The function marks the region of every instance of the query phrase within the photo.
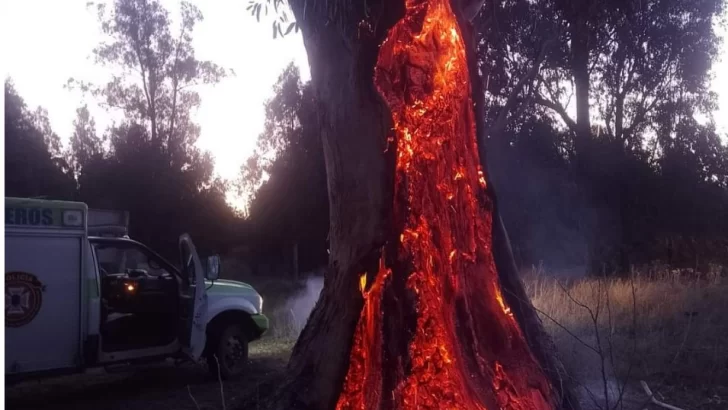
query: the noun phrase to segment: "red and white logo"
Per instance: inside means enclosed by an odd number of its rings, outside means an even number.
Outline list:
[[[5,323],[6,327],[18,327],[23,326],[31,322],[35,317],[39,311],[42,305],[42,297],[43,287],[41,283],[35,275],[23,272],[10,272],[5,274]]]

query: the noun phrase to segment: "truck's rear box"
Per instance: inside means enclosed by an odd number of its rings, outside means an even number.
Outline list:
[[[80,356],[82,316],[82,263],[84,254],[86,209],[85,204],[11,199],[6,198],[5,251],[6,332],[5,341],[6,375],[66,369],[80,366]]]

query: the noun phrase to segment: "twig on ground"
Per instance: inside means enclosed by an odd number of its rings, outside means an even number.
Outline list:
[[[542,310],[532,305],[533,309],[551,321],[557,326],[563,330],[573,338],[585,347],[597,353],[599,352],[592,346],[587,343],[572,332],[548,314]],[[524,300],[517,295],[510,291],[506,289],[503,290],[516,298],[523,303],[531,303],[527,300]]]
[[[641,379],[640,383],[648,396],[651,403],[664,408],[671,410],[683,410],[681,408],[667,404],[656,399],[654,395],[645,381]]]
[[[685,346],[687,339],[688,339],[692,321],[692,315],[688,315],[688,321],[683,339],[677,351],[670,364],[670,365],[674,365],[677,360],[679,356],[682,352]]]
[[[623,410],[624,406],[624,395],[631,376],[634,365],[634,359],[637,352],[637,313],[636,290],[634,284],[634,277],[631,273],[630,278],[632,305],[632,335],[633,341],[632,352],[630,353],[629,364],[624,380],[620,387],[618,382],[619,395],[617,402]],[[616,369],[616,364],[614,361],[614,357],[612,357],[613,362],[612,365],[613,369]],[[614,409],[616,410],[617,405],[616,403]],[[610,345],[610,349],[612,349],[611,344]],[[610,315],[611,317],[611,310]]]
[[[556,282],[570,300],[578,306],[586,310],[590,315],[593,321],[595,320],[595,314],[593,310],[588,306],[581,302],[575,299],[571,294],[560,281],[556,281]],[[597,306],[598,310],[599,306]]]
[[[600,368],[603,385],[605,404],[605,410],[610,410],[609,379],[607,374],[606,363],[606,359],[602,345],[601,337],[599,327],[599,317],[601,312],[602,283],[600,279],[597,283],[597,303],[595,315],[590,309],[589,311],[592,318],[600,363]],[[606,297],[608,300],[609,296],[607,292]]]
[[[222,410],[226,410],[226,406],[224,392],[223,382],[221,376],[220,364],[217,355],[213,355],[216,362],[217,367],[218,379],[220,387],[221,400],[222,404]]]
[[[191,389],[189,385],[187,385],[187,388],[189,396],[193,402],[197,410],[201,410],[201,409],[198,403],[194,397],[191,391]]]
[[[607,374],[606,361],[607,359],[603,348],[599,326],[599,317],[601,313],[602,283],[601,278],[597,281],[596,298],[596,310],[592,309],[584,303],[577,300],[561,282],[557,282],[567,297],[574,303],[588,312],[591,319],[596,340],[596,347],[591,349],[598,355],[600,362],[600,371],[602,380],[605,405],[605,410],[610,410],[609,379]],[[606,291],[607,305],[609,310],[609,295],[607,286]],[[615,410],[619,403],[618,401],[615,405]],[[609,320],[611,324],[611,316]]]

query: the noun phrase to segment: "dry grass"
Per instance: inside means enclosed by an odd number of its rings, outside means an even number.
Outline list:
[[[544,324],[553,337],[563,359],[578,380],[584,381],[582,387],[601,402],[600,407],[614,407],[621,395],[624,383],[633,384],[638,380],[646,380],[654,389],[673,396],[677,400],[688,391],[692,398],[689,408],[725,408],[728,404],[725,391],[728,381],[728,281],[718,273],[700,276],[664,269],[640,273],[634,272],[626,278],[587,278],[565,283],[536,271],[525,275],[524,283],[534,304],[542,313]],[[605,406],[604,396],[609,397],[610,406]]]

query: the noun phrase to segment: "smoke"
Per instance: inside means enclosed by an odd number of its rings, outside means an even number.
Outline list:
[[[302,287],[289,298],[278,308],[274,311],[272,320],[274,321],[272,328],[275,337],[290,339],[296,339],[304,327],[310,314],[317,302],[324,283],[323,276],[313,275],[304,280]]]
[[[508,139],[507,143],[490,143],[487,150],[488,170],[497,193],[499,209],[510,239],[516,263],[520,268],[543,267],[550,275],[561,271],[568,276],[581,276],[589,267],[590,240],[596,232],[595,223],[601,211],[588,206],[584,200],[569,160],[558,149],[561,136],[549,126],[532,121],[523,126],[518,134],[508,133],[498,137]],[[601,226],[599,232],[602,237],[606,235],[613,225]]]

